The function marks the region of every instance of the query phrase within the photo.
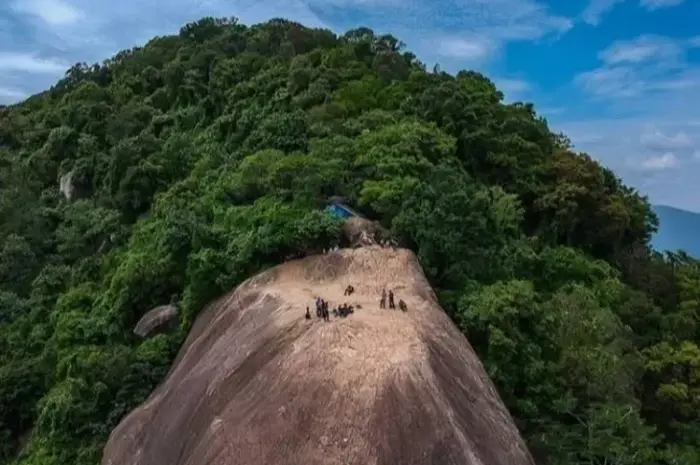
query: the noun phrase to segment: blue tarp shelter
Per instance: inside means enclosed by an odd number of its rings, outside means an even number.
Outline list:
[[[341,203],[332,203],[326,207],[326,211],[338,217],[346,219],[355,216],[361,217],[361,215],[346,205]]]

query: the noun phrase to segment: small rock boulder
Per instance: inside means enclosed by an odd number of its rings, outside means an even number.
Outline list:
[[[179,311],[178,306],[170,304],[157,307],[146,313],[139,321],[134,329],[135,334],[143,338],[149,338],[162,333],[167,332],[175,327],[178,323]]]
[[[64,196],[69,201],[73,199],[75,192],[76,187],[74,181],[75,171],[71,171],[60,177],[59,184],[59,190]]]
[[[376,222],[360,217],[351,217],[344,222],[342,229],[344,235],[353,247],[360,247],[378,244],[383,239],[389,237],[389,233],[380,225]]]

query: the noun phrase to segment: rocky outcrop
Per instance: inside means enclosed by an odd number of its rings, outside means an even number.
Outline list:
[[[342,228],[343,233],[346,238],[353,247],[360,247],[378,244],[385,240],[389,237],[389,232],[376,222],[362,217],[351,217],[344,222]]]
[[[252,278],[205,309],[196,320],[167,377],[144,404],[124,418],[111,435],[104,451],[102,465],[449,465],[533,465],[533,461],[511,417],[469,343],[441,309],[412,252],[405,250],[371,246],[312,256],[280,265]],[[333,307],[345,302],[357,308],[352,315],[327,322],[315,317],[305,319],[306,308],[320,295]],[[392,289],[407,305],[407,312],[378,308],[381,289]],[[342,295],[349,284],[355,288],[350,297]]]
[[[134,333],[141,337],[146,338],[172,330],[178,324],[178,307],[174,305],[164,305],[155,308],[146,313],[139,321],[134,329]]]
[[[73,199],[75,195],[76,187],[74,182],[75,174],[73,170],[60,177],[59,184],[59,190],[64,196],[69,201]]]

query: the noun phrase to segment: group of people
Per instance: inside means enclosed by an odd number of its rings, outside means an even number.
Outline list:
[[[394,294],[392,290],[389,290],[388,295],[388,303],[390,309],[396,309]],[[386,289],[383,289],[380,301],[380,309],[385,309],[387,301],[387,293]],[[398,303],[398,305],[401,310],[405,312],[407,311],[407,305],[401,298]]]
[[[350,314],[354,313],[354,306],[344,303],[329,311],[329,302],[319,297],[316,298],[316,314],[317,318],[321,318],[326,322],[330,321],[331,311],[335,317],[346,317]],[[309,307],[307,305],[305,318],[310,319],[312,318]],[[350,293],[355,290],[351,286],[347,286],[353,290]],[[346,295],[349,295],[347,287],[346,289]]]
[[[330,314],[336,317],[346,317],[354,312],[355,307],[346,303],[341,304],[329,311],[329,302],[317,296],[315,303],[316,305],[316,314],[317,318],[321,318],[326,322],[330,321]],[[392,309],[396,309],[395,296],[393,290],[389,290],[383,289],[379,305],[381,309],[387,308],[387,299],[388,301],[388,308]],[[344,296],[350,296],[355,290],[354,286],[348,285],[344,291]],[[407,311],[407,304],[401,299],[398,300],[398,308],[405,312]],[[307,305],[305,317],[308,321],[313,318]]]

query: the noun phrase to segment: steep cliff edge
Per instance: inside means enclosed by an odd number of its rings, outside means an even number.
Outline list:
[[[214,464],[269,465],[415,465],[432,464],[517,465],[534,463],[511,418],[470,345],[439,306],[414,255],[409,250],[374,247],[347,249],[288,262],[247,280],[233,292],[214,302],[200,314],[165,381],[144,404],[127,416],[112,433],[104,451],[102,465],[195,465]],[[317,296],[329,300],[331,308],[345,302],[357,308],[353,314],[326,322],[316,317],[314,301]],[[378,308],[383,288],[392,289],[408,305],[408,312]],[[342,295],[348,284],[356,290],[350,297]],[[311,309],[312,319],[304,318],[307,305]]]

